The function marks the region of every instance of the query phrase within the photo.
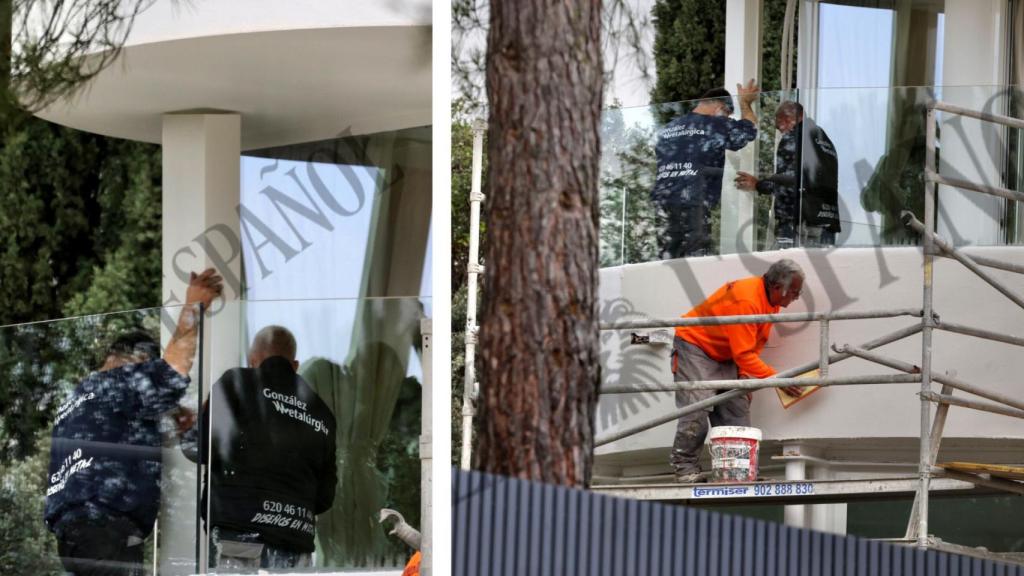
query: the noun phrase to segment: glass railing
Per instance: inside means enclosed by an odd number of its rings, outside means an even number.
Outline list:
[[[973,109],[1020,118],[1022,111],[1020,92],[1003,86],[824,89],[758,93],[746,115],[735,94],[731,98],[605,110],[602,125],[601,206],[601,263],[603,267],[676,258],[783,249],[915,245],[919,238],[903,228],[899,215],[904,209],[923,217],[926,103],[936,99]],[[1020,130],[940,112],[936,146],[941,174],[1016,190],[1024,163]],[[941,186],[937,197],[938,232],[958,245],[1005,245],[1024,241],[1020,206],[1015,202]],[[752,113],[756,122],[739,121]]]
[[[261,565],[271,573],[339,572],[372,569],[398,573],[414,550],[390,533],[394,523],[380,524],[381,509],[389,508],[401,513],[410,526],[420,530],[420,438],[422,369],[421,319],[430,316],[430,298],[379,298],[375,299],[217,302],[203,317],[204,327],[193,347],[164,352],[183,308],[151,309],[5,327],[0,327],[0,378],[4,379],[0,435],[0,519],[4,526],[3,573],[63,574],[79,561],[110,568],[131,566],[146,574],[257,573]],[[295,350],[290,353],[288,332],[294,336]]]
[[[201,385],[193,353],[198,334],[194,331],[172,344],[178,352],[160,361],[161,331],[168,335],[181,316],[187,322],[198,316],[197,311],[175,306],[2,327],[0,331],[0,376],[3,388],[0,475],[0,521],[4,526],[4,573],[55,575],[80,571],[94,573],[128,567],[153,567],[161,531],[173,524],[173,530],[197,539],[198,531],[194,493],[198,476],[195,468],[176,467],[177,438],[191,426]],[[198,566],[197,545],[158,559],[180,573],[194,572]]]
[[[379,521],[382,508],[396,509],[412,527],[420,528],[420,464],[418,452],[422,371],[420,320],[428,313],[429,302],[411,298],[350,300],[274,301],[241,301],[229,303],[211,320],[211,369],[216,378],[207,408],[210,458],[208,468],[211,573],[237,573],[237,567],[223,555],[256,553],[261,544],[251,545],[250,533],[259,533],[263,543],[282,550],[311,552],[308,566],[331,571],[342,568],[379,567],[401,568],[412,552],[404,543],[388,535]],[[284,326],[295,334],[297,371],[280,356],[266,356],[284,343],[268,326]]]

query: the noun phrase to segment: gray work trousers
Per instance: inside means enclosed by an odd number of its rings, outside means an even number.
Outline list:
[[[709,419],[712,426],[750,426],[750,395],[744,395],[711,407],[684,415],[679,419],[670,458],[670,462],[677,475],[688,474],[700,472],[698,462],[709,428]],[[697,346],[676,337],[673,344],[674,381],[726,380],[738,378],[737,367],[733,361],[719,362],[710,358]],[[676,404],[678,408],[709,398],[724,391],[720,390],[678,390],[676,394]]]

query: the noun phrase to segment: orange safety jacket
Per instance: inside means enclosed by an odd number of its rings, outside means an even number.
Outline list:
[[[411,558],[403,570],[402,576],[420,576],[421,558],[421,554],[418,550]]]
[[[777,371],[761,359],[760,355],[768,339],[773,324],[767,323],[750,323],[737,325],[676,327],[676,336],[700,348],[711,358],[719,362],[734,361],[740,375],[756,378],[772,377]],[[706,300],[682,317],[698,317],[767,314],[777,313],[780,307],[769,304],[763,277],[751,277],[726,283]],[[673,372],[677,369],[674,363]]]

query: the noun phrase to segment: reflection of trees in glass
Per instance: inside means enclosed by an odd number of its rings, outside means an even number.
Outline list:
[[[410,525],[422,531],[420,512],[421,498],[421,464],[419,450],[419,442],[421,427],[422,385],[416,378],[406,377],[402,383],[388,431],[378,450],[376,465],[384,476],[388,490],[384,502],[384,507],[400,511]],[[395,538],[389,536],[387,548],[405,557],[411,553],[403,543]]]
[[[150,0],[75,1],[51,3],[29,0],[0,0],[0,45],[8,48],[0,53],[0,204],[11,209],[0,211],[0,236],[6,249],[0,251],[0,325],[158,305],[160,269],[160,158],[158,146],[122,141],[66,129],[35,118],[28,113],[81,89],[87,81],[116,58],[137,14],[154,3]],[[0,382],[0,402],[5,408],[3,427],[6,433],[0,458],[32,450],[34,431],[51,407],[45,388],[50,382],[23,378],[16,383],[10,380]],[[50,26],[26,25],[29,14],[36,18],[33,25],[48,21]],[[27,331],[18,338],[31,338]],[[87,52],[97,57],[82,58]]]
[[[650,196],[656,170],[655,143],[655,127],[646,127],[638,125],[626,126],[620,109],[613,108],[605,111],[602,121],[600,265],[604,267],[660,260],[657,241],[660,223]],[[761,108],[770,112],[770,120],[763,113],[759,125],[760,151],[758,159],[760,173],[772,174],[774,162],[774,112],[779,100],[778,95],[763,94]],[[756,249],[767,249],[767,234],[771,197],[759,196],[755,201]],[[656,107],[655,117],[671,118],[680,113],[682,104],[675,103]],[[721,209],[716,205],[709,213],[712,238],[718,239],[720,233]],[[723,187],[732,186],[731,182],[723,182]]]
[[[0,204],[19,208],[0,212],[0,236],[6,247],[0,254],[0,325],[121,309],[132,309],[159,303],[160,275],[160,154],[157,146],[114,140],[61,128],[36,120],[0,132]],[[0,458],[27,454],[35,431],[45,422],[54,405],[52,385],[62,377],[81,375],[83,370],[95,367],[90,356],[95,350],[91,345],[103,334],[88,334],[88,330],[115,326],[120,320],[114,317],[63,324],[59,327],[27,326],[4,330],[0,353],[9,362],[20,357],[31,370],[0,381],[0,404],[6,408],[2,418],[7,440],[0,449]],[[56,339],[58,334],[71,340]]]
[[[697,98],[707,90],[724,85],[725,31],[725,3],[708,0],[658,0],[653,9],[655,28],[654,57],[658,79],[651,94],[652,101],[659,105],[655,115],[660,122],[666,122],[683,111],[686,106],[664,104]],[[760,98],[758,171],[762,174],[773,174],[775,144],[774,114],[781,98],[776,90],[792,88],[780,86],[781,46],[786,0],[765,0],[762,9],[762,50],[760,83],[763,91]],[[771,197],[759,196],[755,200],[755,249],[763,250],[772,248],[768,235]],[[711,214],[713,244],[717,245],[720,227],[720,210],[714,210]],[[652,256],[626,262],[652,261],[655,252],[649,252]],[[797,34],[799,18],[795,18],[793,34]],[[637,221],[645,222],[644,214],[640,210]],[[609,265],[602,252],[602,266]],[[723,86],[733,92],[734,86]],[[602,226],[605,212],[602,205]],[[723,182],[723,186],[731,186],[730,182]]]
[[[922,219],[925,187],[923,178],[926,142],[925,133],[925,110],[923,104],[917,102],[916,89],[895,89],[890,98],[890,112],[888,122],[888,139],[886,152],[878,161],[875,168],[861,194],[861,204],[866,211],[881,213],[881,243],[885,245],[916,244],[920,241],[916,234],[907,230],[900,221],[900,213],[904,210],[909,210]]]
[[[602,150],[600,192],[600,266],[605,267],[629,263],[644,262],[657,259],[657,229],[654,209],[649,197],[655,174],[654,129],[640,126],[625,126],[621,110],[612,108],[604,113],[602,119]]]
[[[145,311],[85,317],[72,320],[20,325],[0,329],[0,404],[6,407],[0,416],[4,430],[4,442],[0,449],[0,461],[27,458],[37,449],[34,440],[39,430],[49,427],[54,411],[81,378],[100,365],[107,345],[117,336],[127,330],[142,329],[157,335],[160,310]]]
[[[156,335],[159,321],[158,310],[152,310],[6,327],[0,330],[0,405],[4,406],[0,431],[0,551],[0,574],[62,574],[56,561],[55,542],[43,524],[50,433],[54,411],[68,396],[80,379],[99,366],[106,349],[112,339],[127,330],[144,329]]]
[[[383,342],[371,342],[361,348],[345,367],[322,358],[312,359],[302,366],[300,373],[332,411],[337,423],[338,483],[332,508],[317,517],[318,565],[334,567],[374,565],[373,559],[400,551],[408,555],[400,543],[388,541],[377,519],[381,508],[390,507],[402,513],[410,524],[419,529],[420,485],[419,441],[421,385],[417,379],[404,376],[405,367],[394,350]]]
[[[32,443],[40,448],[35,454],[25,459],[0,463],[0,552],[0,574],[28,574],[44,576],[57,576],[64,573],[57,556],[56,542],[42,524],[48,461],[49,431],[41,430]],[[0,441],[7,445],[7,437],[0,430]]]
[[[778,107],[784,99],[796,100],[795,93],[788,97],[785,93],[775,92],[762,92],[759,99],[757,173],[758,177],[762,177],[774,174],[775,170],[776,139],[777,131],[775,124],[775,118]],[[754,194],[754,250],[767,250],[774,249],[774,231],[769,232],[773,221],[771,217],[773,204],[771,195]],[[775,65],[778,66],[777,55]],[[723,185],[732,185],[730,182]]]

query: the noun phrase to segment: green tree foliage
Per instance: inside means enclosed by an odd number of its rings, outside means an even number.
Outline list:
[[[725,3],[718,0],[656,0],[652,11],[655,29],[654,56],[656,80],[650,96],[653,103],[675,102],[695,99],[709,89],[723,86],[724,79],[725,39]]]
[[[116,140],[63,128],[37,119],[26,119],[4,132],[0,147],[0,237],[6,240],[0,259],[0,324],[11,324],[159,305],[160,267],[160,155],[158,146]],[[0,368],[6,371],[0,393],[6,442],[0,448],[0,458],[23,457],[33,450],[32,439],[60,401],[59,383],[76,380],[96,366],[96,352],[114,329],[124,327],[125,315],[106,318],[6,328],[0,338]]]
[[[160,305],[161,251],[161,154],[158,146],[123,140],[101,138],[103,162],[99,169],[100,176],[96,200],[99,207],[99,222],[95,230],[97,263],[93,266],[87,289],[73,295],[63,307],[65,317]]]
[[[466,99],[457,99],[452,104],[452,167],[451,172],[452,254],[452,268],[451,272],[452,292],[458,292],[467,281],[467,274],[470,228],[470,201],[472,170],[473,131],[472,126],[475,117],[469,113],[470,107]],[[483,178],[486,174],[486,154],[483,155],[482,188],[485,183]],[[485,224],[481,218],[481,243],[485,239]],[[480,252],[481,258],[484,251],[482,243]],[[486,149],[486,135],[483,148]]]
[[[761,76],[757,79],[763,91],[776,91],[795,88],[795,84],[788,86],[781,86],[781,71],[782,41],[786,4],[786,0],[764,0],[761,13],[762,29]],[[797,13],[794,24],[794,38],[798,33],[799,17]]]
[[[654,59],[656,71],[656,82],[651,94],[652,103],[664,103],[697,99],[705,90],[724,86],[725,44],[725,3],[714,0],[657,0],[653,9],[655,30]],[[762,5],[762,39],[761,74],[757,80],[763,91],[776,91],[794,86],[780,86],[781,46],[786,0],[765,0]]]

